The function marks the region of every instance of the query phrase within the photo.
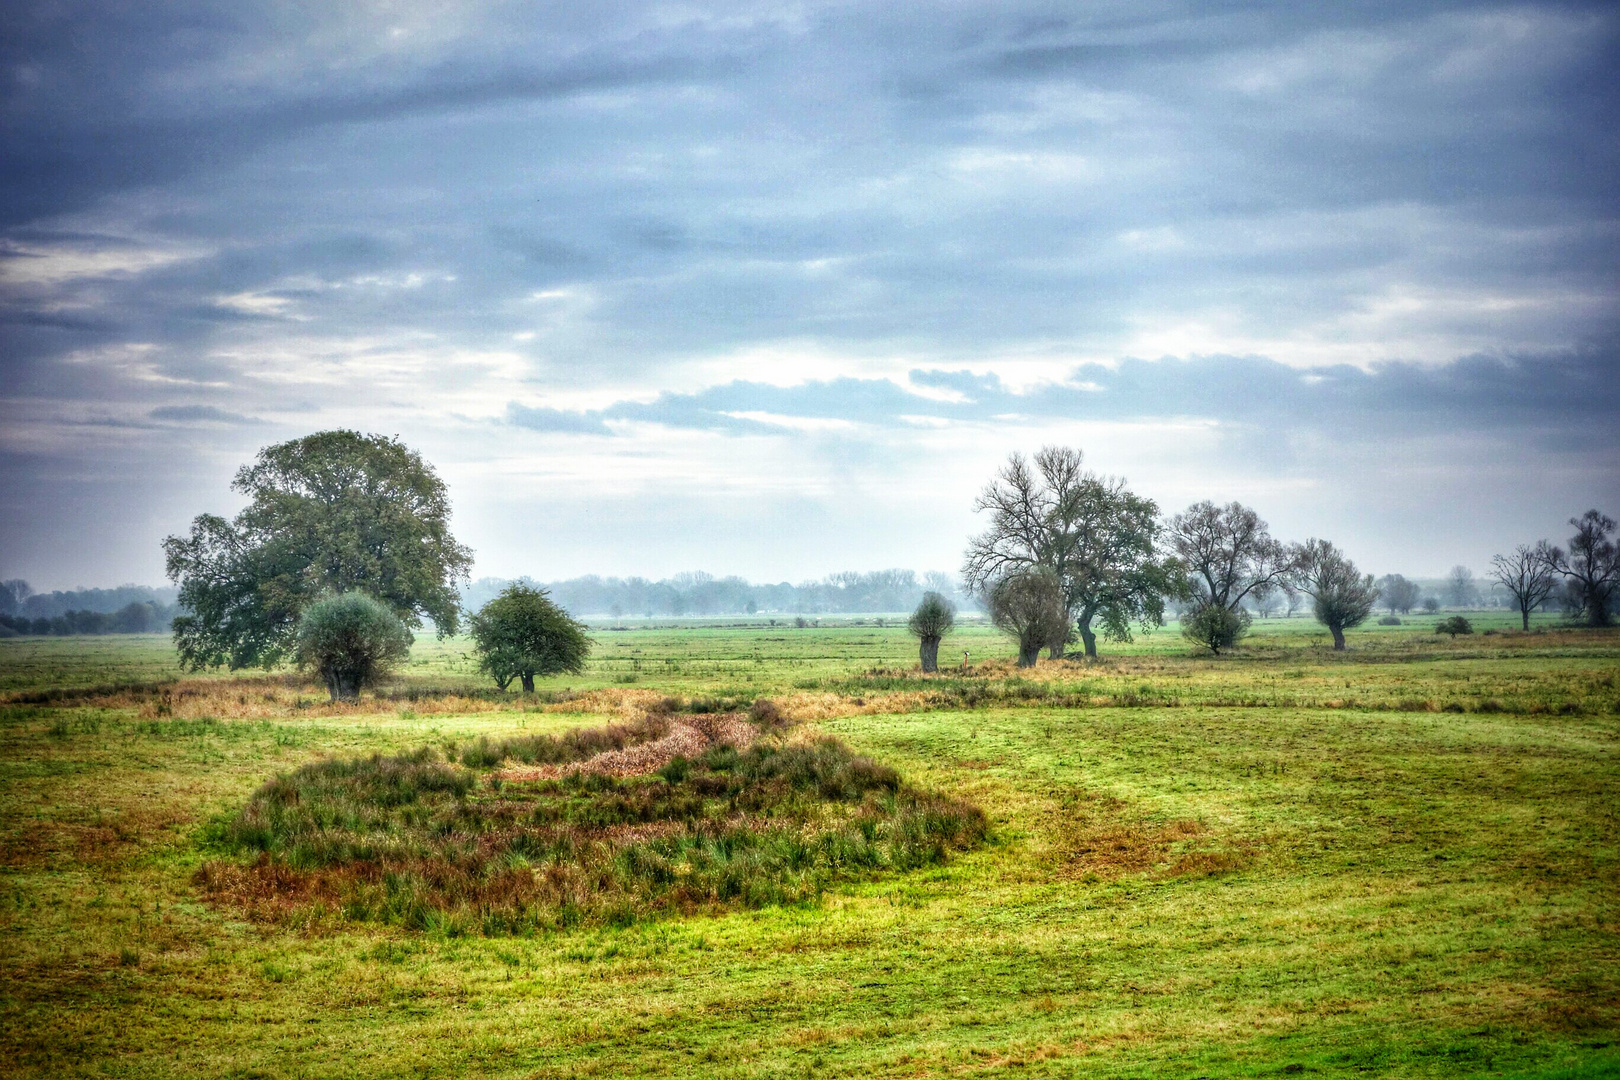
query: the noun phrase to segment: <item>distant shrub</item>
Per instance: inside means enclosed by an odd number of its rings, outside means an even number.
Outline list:
[[[1456,636],[1472,634],[1474,632],[1471,624],[1467,618],[1457,615],[1440,621],[1436,624],[1435,631],[1437,636],[1442,633],[1451,635],[1454,641]]]
[[[1385,626],[1397,626],[1402,625],[1402,620],[1397,616],[1393,615],[1389,615],[1379,619],[1377,624]]]
[[[1432,614],[1438,612],[1441,606],[1440,600],[1434,596],[1428,596],[1423,599],[1422,606],[1425,612]]]
[[[1217,655],[1223,650],[1233,648],[1247,632],[1251,624],[1251,617],[1247,611],[1240,609],[1234,611],[1217,603],[1203,603],[1194,610],[1181,616],[1181,632],[1184,638]]]

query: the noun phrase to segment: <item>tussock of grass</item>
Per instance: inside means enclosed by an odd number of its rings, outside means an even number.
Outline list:
[[[588,924],[621,925],[660,915],[795,903],[812,899],[834,882],[936,864],[984,839],[987,821],[977,806],[912,788],[895,771],[830,738],[805,743],[759,742],[744,750],[720,743],[694,759],[676,758],[651,776],[615,777],[579,772],[531,782],[503,780],[491,770],[501,762],[576,762],[655,737],[666,721],[656,715],[643,722],[493,743],[482,739],[448,760],[437,750],[313,763],[263,785],[242,811],[216,828],[213,841],[237,859],[210,861],[198,879],[213,898],[242,905],[260,917],[301,922],[338,918],[460,933],[513,934]]]

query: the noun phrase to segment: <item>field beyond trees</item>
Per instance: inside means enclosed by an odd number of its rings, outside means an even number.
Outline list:
[[[902,620],[773,627],[763,621],[593,629],[594,653],[583,674],[538,679],[536,695],[505,694],[477,676],[467,640],[420,641],[393,682],[350,704],[291,674],[183,677],[167,637],[0,639],[0,1072],[20,1076],[594,1076],[1579,1077],[1620,1071],[1620,633],[1545,626],[1520,634],[1506,614],[1474,618],[1475,635],[1437,638],[1431,617],[1352,631],[1347,654],[1307,619],[1261,621],[1235,654],[1195,658],[1173,628],[1109,649],[1098,662],[1050,661],[1019,671],[1004,636],[971,624],[943,640],[940,675],[923,677]],[[442,895],[424,887],[414,908],[330,905],[219,886],[283,860],[310,880],[362,881],[384,900],[392,887],[365,862],[364,827],[335,848],[275,847],[308,823],[277,818],[283,833],[243,831],[243,811],[277,799],[365,825],[321,778],[395,755],[437,776],[421,813],[389,801],[374,833],[473,873],[483,844],[452,845],[472,809],[521,804],[598,832],[665,820],[767,823],[769,886],[753,894],[694,839],[670,865],[614,863],[615,903],[571,921],[550,898],[534,918],[439,917]],[[567,772],[606,736],[562,734],[617,725],[615,754],[688,730],[733,731],[747,722],[760,744],[695,747],[691,764],[599,782]],[[983,811],[989,832],[913,851],[884,831],[888,817],[938,806]],[[770,753],[806,754],[826,759],[772,772]],[[507,842],[500,872],[522,870]]]

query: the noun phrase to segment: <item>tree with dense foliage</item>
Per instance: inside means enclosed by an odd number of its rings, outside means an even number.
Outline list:
[[[1567,554],[1556,547],[1549,549],[1549,564],[1565,579],[1567,606],[1591,627],[1607,626],[1613,614],[1620,589],[1620,546],[1612,539],[1618,523],[1594,508],[1582,516],[1568,521],[1577,530],[1570,540]]]
[[[450,509],[445,486],[430,465],[396,439],[336,429],[264,448],[255,463],[239,470],[231,487],[251,500],[233,521],[209,514],[196,517],[188,537],[171,536],[164,541],[168,576],[180,586],[179,604],[191,613],[175,620],[174,634],[183,664],[189,668],[273,666],[288,657],[301,612],[320,595],[361,590],[378,600],[410,627],[420,627],[422,618],[431,618],[441,636],[456,632],[460,621],[456,582],[466,580],[472,553],[455,541],[448,528]]]
[[[1034,467],[1016,452],[975,502],[975,511],[991,511],[990,528],[970,541],[962,573],[970,591],[986,597],[994,584],[1021,570],[1044,567],[1058,579],[1068,614],[1084,644],[1086,656],[1096,656],[1097,625],[1109,640],[1130,641],[1132,621],[1145,626],[1162,625],[1165,597],[1181,594],[1183,575],[1176,560],[1160,556],[1156,549],[1161,529],[1156,503],[1128,492],[1122,480],[1104,478],[1083,469],[1080,450],[1046,446],[1034,456]]]
[[[1420,588],[1400,574],[1391,574],[1379,579],[1380,598],[1391,614],[1408,614],[1418,602],[1421,592]]]
[[[955,627],[955,606],[938,592],[927,591],[907,622],[911,633],[919,639],[921,670],[926,673],[936,672],[939,648],[942,638]]]
[[[1436,636],[1443,633],[1450,635],[1454,641],[1458,635],[1469,635],[1473,633],[1473,628],[1470,622],[1465,616],[1455,615],[1439,621],[1436,625],[1435,630]]]
[[[1477,601],[1478,592],[1472,570],[1462,565],[1456,565],[1449,571],[1446,581],[1446,595],[1452,606],[1460,608],[1472,606]]]
[[[1442,605],[1440,600],[1437,596],[1429,595],[1422,600],[1422,606],[1425,612],[1431,614],[1437,613],[1440,609]]]
[[[1255,511],[1235,501],[1222,507],[1206,500],[1171,518],[1167,532],[1167,544],[1185,569],[1187,577],[1186,589],[1195,605],[1181,620],[1182,634],[1191,640],[1216,652],[1234,646],[1250,626],[1251,618],[1243,608],[1244,600],[1257,603],[1286,588],[1291,565],[1287,548],[1270,536],[1268,526]]]
[[[468,620],[479,657],[479,670],[489,674],[503,691],[515,677],[520,679],[524,693],[533,693],[535,676],[582,672],[591,647],[585,627],[549,599],[547,592],[521,581],[510,584]]]
[[[294,644],[296,658],[303,667],[316,673],[327,687],[332,701],[357,699],[362,688],[372,685],[397,663],[407,658],[413,638],[401,620],[388,606],[357,590],[320,598],[305,606],[295,629]]]
[[[1371,574],[1362,575],[1351,560],[1329,542],[1313,538],[1302,545],[1297,545],[1292,552],[1294,567],[1291,577],[1294,588],[1312,598],[1315,618],[1331,631],[1336,652],[1346,649],[1344,631],[1361,624],[1371,613],[1380,593]]]
[[[992,584],[988,591],[988,611],[992,624],[1015,639],[1018,645],[1018,667],[1034,667],[1042,647],[1050,647],[1053,641],[1066,636],[1070,625],[1069,612],[1058,575],[1045,566],[1030,566],[1012,570]]]
[[[1492,578],[1512,595],[1521,616],[1523,630],[1529,630],[1530,613],[1546,603],[1558,586],[1559,578],[1553,557],[1556,550],[1544,540],[1533,546],[1519,544],[1511,555],[1497,554],[1492,561]]]

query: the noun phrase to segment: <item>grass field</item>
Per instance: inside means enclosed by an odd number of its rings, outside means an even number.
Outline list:
[[[1545,628],[1521,635],[1507,616],[1480,616],[1472,638],[1434,638],[1431,618],[1355,632],[1344,655],[1307,619],[1262,622],[1245,650],[1219,659],[1193,657],[1173,630],[1147,635],[1091,664],[1045,661],[1031,673],[1011,669],[1004,640],[970,626],[945,642],[941,676],[922,679],[904,629],[890,625],[597,627],[595,657],[584,675],[544,681],[535,699],[492,695],[473,676],[464,641],[421,641],[396,686],[357,705],[329,706],[313,687],[285,675],[181,679],[164,638],[0,639],[0,1070],[15,1076],[395,1077],[1020,1075],[1038,1077],[1620,1076],[1620,634]],[[912,787],[983,808],[990,836],[929,866],[841,873],[811,900],[484,936],[477,924],[447,921],[422,931],[371,919],[280,920],[211,895],[199,870],[230,855],[213,838],[268,780],[322,760],[436,748],[454,760],[476,741],[534,737],[638,716],[669,695],[661,709],[723,711],[772,698],[800,740],[830,736],[896,770]]]

